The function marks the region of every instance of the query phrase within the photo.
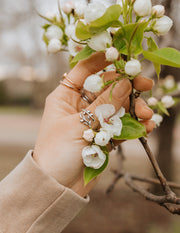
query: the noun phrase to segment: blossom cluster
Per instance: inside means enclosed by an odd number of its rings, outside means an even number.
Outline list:
[[[91,129],[84,131],[83,138],[88,142],[91,144],[83,149],[82,154],[84,164],[88,167],[93,167],[91,168],[97,169],[101,167],[104,163],[106,159],[106,156],[101,149],[101,147],[106,146],[107,146],[110,140],[115,136],[120,136],[122,128],[122,122],[120,118],[124,116],[125,112],[125,110],[122,106],[121,109],[117,112],[116,113],[115,108],[113,105],[109,104],[105,104],[98,106],[95,111],[95,114],[98,119],[100,123],[100,128],[97,133]]]

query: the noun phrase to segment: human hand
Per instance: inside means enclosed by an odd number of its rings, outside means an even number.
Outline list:
[[[94,113],[97,106],[104,104],[113,104],[118,111],[123,106],[128,112],[129,104],[129,96],[131,92],[131,85],[130,81],[126,79],[122,79],[114,88],[112,94],[112,101],[109,100],[109,94],[112,87],[108,87],[101,92],[97,94],[97,97],[91,105],[82,99],[80,93],[77,92],[63,85],[60,85],[47,97],[43,116],[37,141],[35,147],[33,157],[40,167],[47,173],[55,178],[60,183],[65,186],[70,188],[83,197],[93,188],[97,180],[97,179],[92,180],[88,185],[84,186],[83,174],[84,168],[81,153],[83,148],[89,144],[82,138],[84,130],[89,128],[81,123],[79,114],[82,109],[87,109]],[[105,57],[103,53],[96,53],[87,59],[79,62],[70,72],[68,76],[78,87],[82,88],[85,80],[88,76],[97,72],[106,67],[109,63],[105,61]],[[152,131],[155,125],[153,121],[150,120],[153,114],[152,110],[150,109],[142,99],[138,98],[136,102],[135,110],[137,117],[142,119],[142,122],[145,126],[148,133]],[[134,86],[137,90],[146,91],[151,89],[153,85],[153,81],[143,77],[139,76],[134,79]],[[107,72],[103,74],[104,76],[104,80],[107,81],[119,77],[119,75],[114,72]],[[99,124],[97,120],[92,126],[93,129],[97,128]]]

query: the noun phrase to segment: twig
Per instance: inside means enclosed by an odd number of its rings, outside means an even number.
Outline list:
[[[139,140],[143,146],[153,167],[158,179],[159,179],[160,183],[165,195],[163,196],[159,196],[155,195],[136,185],[133,181],[130,175],[128,174],[125,175],[124,178],[127,184],[135,191],[139,193],[145,197],[147,199],[160,204],[160,205],[164,207],[172,213],[176,214],[180,214],[180,207],[178,208],[168,204],[168,203],[179,204],[180,204],[180,198],[177,198],[176,194],[172,191],[158,164],[158,163],[149,146],[146,139],[142,136]],[[132,85],[132,92],[130,96],[130,113],[133,118],[137,120],[138,120],[136,115],[135,112],[135,100],[136,96],[134,92],[133,83],[133,81],[131,81]]]
[[[133,174],[130,174],[132,180],[133,180],[145,183],[161,185],[161,184],[159,180],[160,179],[156,179],[147,177],[138,176]],[[124,178],[124,177],[126,173],[122,171],[123,172],[119,172],[116,170],[112,170],[112,171],[115,175],[115,177],[112,183],[109,187],[106,192],[109,193],[113,191],[114,187],[118,181],[122,178]],[[180,184],[178,184],[174,182],[167,181],[168,185],[172,188],[176,189],[180,189]]]

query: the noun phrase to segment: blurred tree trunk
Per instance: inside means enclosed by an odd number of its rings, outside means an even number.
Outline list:
[[[161,169],[165,176],[168,180],[173,180],[173,134],[175,127],[179,109],[175,107],[169,110],[170,113],[170,117],[166,116],[165,115],[164,120],[162,124],[157,133],[158,133],[158,146],[157,159]],[[161,77],[164,78],[168,75],[173,75],[176,81],[180,80],[179,79],[179,69],[166,66],[162,68]],[[179,49],[179,48],[178,44],[177,46],[175,41],[179,39],[175,28],[174,26],[170,33],[169,40],[165,42],[167,47],[173,47],[177,49]],[[167,0],[162,2],[165,5],[166,9],[166,15],[170,15],[171,11],[176,3],[173,2],[173,1]],[[159,193],[159,187],[154,187],[155,191]],[[163,38],[159,40],[163,45]],[[173,14],[174,19],[175,21],[175,17]]]

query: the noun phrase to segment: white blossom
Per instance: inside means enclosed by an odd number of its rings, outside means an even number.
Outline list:
[[[172,75],[168,75],[164,80],[163,84],[166,89],[172,89],[175,85],[176,84],[173,76]]]
[[[151,0],[136,0],[134,4],[134,9],[135,13],[139,16],[147,16],[151,14],[151,10],[152,6]]]
[[[154,15],[156,17],[162,17],[164,15],[165,11],[165,9],[163,5],[156,5],[152,7],[152,12],[151,10],[152,15]]]
[[[156,21],[153,27],[153,30],[159,35],[165,35],[171,28],[173,24],[173,21],[167,16],[163,16],[163,17],[156,19]]]
[[[78,55],[76,54],[79,53],[84,47],[84,45],[77,43],[71,39],[68,41],[68,50],[70,54],[70,55],[74,56]]]
[[[119,55],[119,54],[118,50],[114,47],[109,47],[111,48],[107,48],[106,51],[105,55],[106,57],[107,62],[108,61],[112,61],[112,62],[118,59]]]
[[[48,11],[45,13],[45,17],[51,20],[54,20],[55,18],[58,19],[59,22],[59,15],[56,13],[52,11]]]
[[[125,109],[123,108],[121,108],[115,115],[115,108],[113,105],[109,104],[105,104],[98,106],[95,111],[96,116],[97,116],[101,126],[101,130],[107,132],[108,132],[109,136],[110,134],[112,138],[114,136],[118,136],[121,134],[122,126],[122,122],[120,118],[121,117],[123,117],[125,113]]]
[[[152,118],[150,119],[155,122],[157,128],[158,127],[159,127],[162,121],[163,121],[163,117],[161,115],[157,114],[153,114]]]
[[[174,98],[173,100],[172,96],[165,95],[167,96],[163,96],[161,100],[161,101],[164,105],[165,108],[169,108],[173,106],[175,103]]]
[[[106,146],[111,138],[111,134],[107,131],[103,131],[103,130],[99,132],[96,134],[94,141],[95,139],[95,144],[102,146]]]
[[[125,66],[125,70],[126,74],[130,75],[131,76],[135,76],[141,72],[141,64],[138,60],[132,59],[131,60],[127,62]]]
[[[101,91],[103,87],[104,83],[102,78],[98,75],[96,74],[92,74],[94,75],[90,75],[85,81],[83,86],[85,90],[95,93]]]
[[[49,27],[48,26],[47,32],[46,30],[45,35],[49,40],[54,39],[59,39],[61,40],[63,36],[63,32],[60,27],[56,26],[57,25],[53,25]]]
[[[78,16],[83,17],[85,13],[87,6],[88,5],[84,2],[76,2],[75,5],[75,12]]]
[[[52,53],[56,53],[57,52],[61,49],[62,45],[60,41],[57,39],[52,39],[49,41],[48,48],[48,52]]]
[[[107,45],[111,46],[112,42],[112,38],[110,34],[110,33],[107,32],[107,31],[103,31],[105,32],[102,32],[93,36],[88,43],[89,47],[96,51],[105,51],[107,47]]]
[[[91,129],[87,129],[89,130],[84,131],[83,136],[84,139],[89,142],[92,142],[95,135],[94,136],[94,131]]]
[[[65,30],[65,34],[70,38],[76,39],[75,32],[76,28],[74,24],[70,24],[66,26]]]
[[[99,2],[95,2],[88,4],[88,5],[85,11],[84,17],[86,22],[89,23],[96,20],[97,19],[104,15],[104,14],[106,10],[106,8],[104,4]]]
[[[100,105],[97,107],[95,111],[95,115],[99,118],[100,118],[102,114],[103,118],[108,118],[114,114],[115,113],[115,109],[114,105],[110,104],[104,104]]]
[[[147,101],[148,105],[151,106],[156,106],[158,101],[155,97],[150,97]]]
[[[104,163],[106,159],[106,155],[103,152],[100,147],[96,145],[91,145],[93,146],[88,146],[84,148],[83,147],[82,154],[83,161],[85,165],[85,166],[90,167],[95,169],[99,169]]]
[[[73,0],[69,0],[69,1],[64,4],[63,3],[62,9],[65,14],[70,14],[75,7],[75,2]]]

